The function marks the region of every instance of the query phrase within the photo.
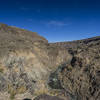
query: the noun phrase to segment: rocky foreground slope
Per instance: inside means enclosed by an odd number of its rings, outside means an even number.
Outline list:
[[[89,39],[82,40],[70,42],[52,43],[48,43],[48,41],[44,38],[40,36],[36,33],[14,27],[8,26],[4,24],[0,24],[0,100],[100,100],[100,47],[100,37],[96,37]]]

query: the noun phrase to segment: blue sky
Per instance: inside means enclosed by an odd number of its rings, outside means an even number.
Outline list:
[[[15,26],[26,29],[31,31],[36,32],[42,36],[43,36],[48,39],[49,42],[66,41],[77,40],[91,37],[96,36],[100,36],[100,0],[1,0],[0,3],[0,22],[3,23],[10,25]]]

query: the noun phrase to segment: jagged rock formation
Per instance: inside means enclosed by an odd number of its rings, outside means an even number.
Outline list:
[[[23,100],[27,99],[32,100],[48,100],[61,100],[99,100],[100,98],[100,45],[100,37],[70,42],[60,43],[48,43],[48,41],[44,38],[40,36],[36,33],[14,27],[8,26],[4,24],[0,24],[0,100]],[[49,95],[44,95],[44,94],[48,94]]]

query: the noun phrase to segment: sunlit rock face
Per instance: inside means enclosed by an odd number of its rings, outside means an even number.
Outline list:
[[[79,41],[59,43],[54,43],[50,44],[46,39],[40,36],[36,33],[14,27],[8,26],[4,24],[0,24],[0,100],[22,100],[26,99],[35,100],[99,100],[100,98],[99,96],[100,92],[100,60],[100,37],[97,37],[89,39]]]

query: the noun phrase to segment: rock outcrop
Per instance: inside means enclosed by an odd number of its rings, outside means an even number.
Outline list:
[[[99,100],[100,98],[100,47],[100,37],[70,42],[54,43],[48,43],[48,41],[44,38],[40,36],[36,33],[14,27],[9,26],[4,24],[0,24],[0,100],[54,100]]]

